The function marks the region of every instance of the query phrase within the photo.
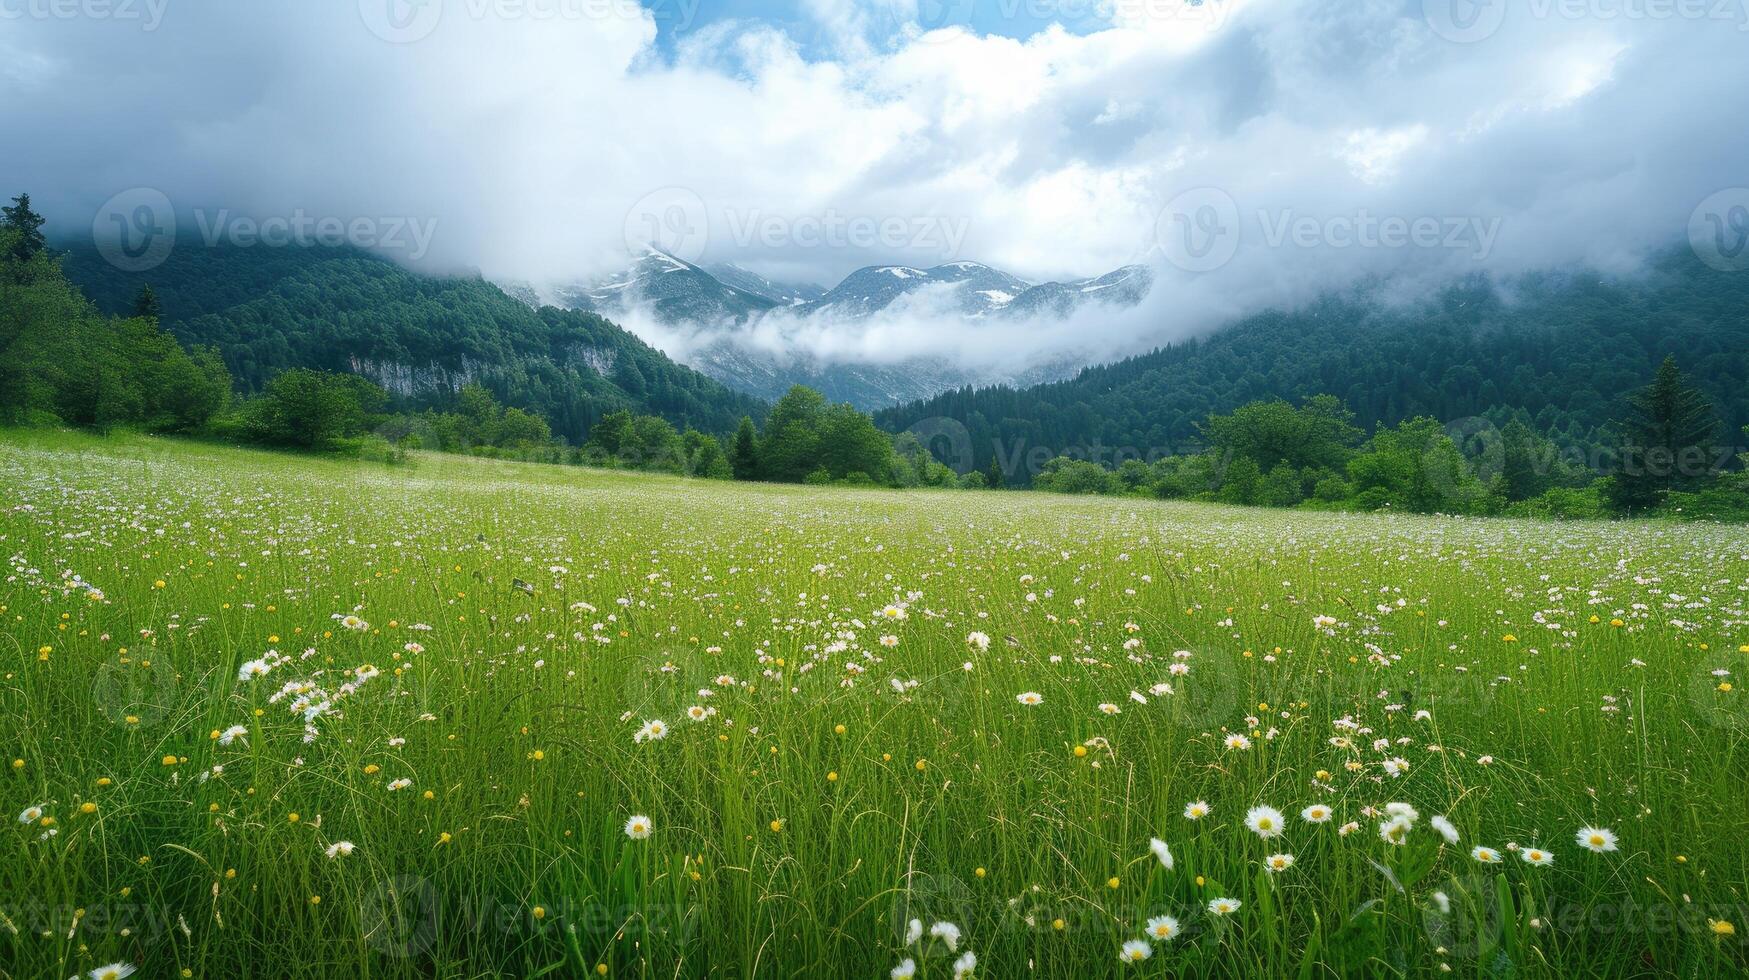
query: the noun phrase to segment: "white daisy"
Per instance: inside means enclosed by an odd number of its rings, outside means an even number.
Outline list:
[[[1138,963],[1147,959],[1152,955],[1152,947],[1144,940],[1136,939],[1125,942],[1119,950],[1119,961],[1125,963]]]
[[[1172,916],[1162,915],[1151,918],[1147,921],[1145,931],[1147,935],[1158,941],[1169,941],[1177,937],[1181,931],[1180,922]]]
[[[1272,807],[1259,805],[1248,810],[1245,820],[1245,825],[1261,838],[1268,839],[1280,836],[1283,832],[1285,821],[1281,813]]]

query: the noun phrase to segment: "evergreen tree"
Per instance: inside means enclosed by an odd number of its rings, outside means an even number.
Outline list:
[[[750,417],[743,416],[736,431],[728,456],[728,463],[734,479],[745,481],[759,479],[759,461],[756,430]]]
[[[1522,501],[1538,496],[1552,485],[1549,469],[1554,449],[1552,443],[1540,438],[1520,420],[1514,419],[1501,430],[1502,453],[1501,473],[1506,499],[1510,501]]]
[[[1005,486],[1004,476],[999,459],[993,457],[985,471],[985,481],[988,488],[995,489],[1001,489]]]
[[[1673,355],[1665,357],[1651,385],[1629,396],[1630,415],[1616,424],[1622,438],[1618,472],[1611,478],[1607,490],[1611,503],[1620,512],[1631,512],[1654,507],[1668,491],[1697,489],[1711,473],[1716,418],[1707,396],[1685,382]]]
[[[10,207],[0,207],[0,227],[17,232],[17,236],[10,243],[8,257],[20,262],[27,262],[45,249],[46,242],[41,230],[45,219],[33,211],[29,195],[22,193],[13,199],[14,205]]]
[[[134,305],[133,316],[156,321],[161,318],[161,308],[157,297],[150,284],[145,284],[141,289],[136,298]]]

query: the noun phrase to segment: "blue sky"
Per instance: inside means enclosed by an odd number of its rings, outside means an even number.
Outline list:
[[[868,38],[879,48],[897,43],[907,31],[958,27],[980,34],[1023,40],[1054,24],[1073,33],[1086,33],[1109,25],[1099,14],[1098,0],[890,0],[876,0],[868,6]],[[796,40],[805,58],[832,58],[837,52],[816,26],[817,19],[802,4],[764,0],[639,0],[652,14],[658,29],[658,46],[669,59],[677,52],[677,43],[688,35],[727,22],[761,23],[780,29]]]

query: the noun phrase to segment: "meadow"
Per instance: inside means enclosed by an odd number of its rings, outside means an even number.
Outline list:
[[[0,432],[0,805],[0,977],[305,977],[948,977],[1727,976],[1749,966],[1749,700],[1749,529],[1697,523],[1568,523],[1275,511],[1029,493],[854,490],[734,484],[426,455],[393,467],[133,437]]]

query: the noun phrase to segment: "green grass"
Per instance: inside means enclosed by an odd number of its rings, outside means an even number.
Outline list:
[[[1749,628],[1749,530],[1711,525],[1577,524],[1275,512],[1028,494],[859,491],[727,484],[437,457],[396,469],[143,439],[0,432],[0,743],[6,827],[0,865],[0,977],[61,977],[124,960],[151,977],[484,976],[882,976],[909,956],[922,976],[949,977],[955,957],[939,939],[905,947],[906,922],[955,922],[983,977],[1350,976],[1721,976],[1745,969],[1749,707],[1742,692]],[[1158,913],[1176,916],[1182,933],[1130,967],[1117,954]],[[1369,810],[1409,802],[1420,814],[1403,847],[1385,843]],[[1287,815],[1286,834],[1266,841],[1244,827],[1246,810],[1263,803]],[[1583,824],[1612,829],[1620,849],[1594,854],[1574,842]],[[286,687],[332,706],[307,731]],[[286,658],[262,678],[239,681],[240,666],[276,650]],[[1510,846],[1547,848],[1554,866],[1526,865]],[[667,738],[633,740],[648,719],[667,722]],[[1462,843],[1445,845],[1433,816],[1448,815]],[[647,840],[623,832],[634,814],[654,822]],[[1470,859],[1476,844],[1503,852],[1493,868]],[[1217,896],[1243,902],[1225,918],[1206,911]],[[1172,848],[1172,871],[1149,852],[1155,836]],[[1313,803],[1335,814],[1321,826],[1299,817]],[[1262,870],[1275,852],[1296,857],[1284,873]],[[50,823],[11,820],[39,803]],[[1213,812],[1193,823],[1182,812],[1199,799]]]

